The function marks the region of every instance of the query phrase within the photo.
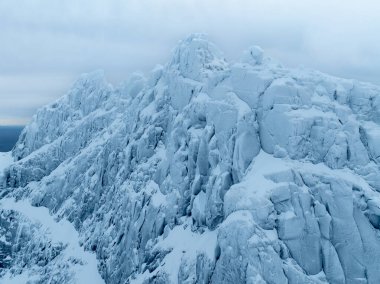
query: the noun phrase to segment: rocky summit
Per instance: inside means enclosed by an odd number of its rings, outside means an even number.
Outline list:
[[[286,68],[265,55],[259,47],[253,46],[243,54],[239,62],[227,62],[220,51],[202,35],[192,35],[178,44],[166,66],[157,66],[147,77],[136,73],[117,87],[108,84],[101,71],[83,75],[61,99],[40,109],[22,133],[12,152],[0,155],[0,283],[8,283],[333,283],[380,283],[380,86],[334,77],[312,70]]]

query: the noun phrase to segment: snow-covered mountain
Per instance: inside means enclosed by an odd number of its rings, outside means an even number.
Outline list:
[[[54,103],[39,110],[22,134],[12,153],[14,161],[7,166],[1,178],[0,197],[0,282],[10,283],[29,280],[33,283],[201,283],[380,283],[380,88],[374,85],[332,77],[315,71],[287,69],[265,56],[260,48],[252,47],[243,56],[240,62],[232,63],[226,61],[220,51],[202,35],[193,35],[178,44],[169,63],[155,68],[147,78],[138,73],[116,88],[107,83],[101,71],[83,75],[65,96]]]

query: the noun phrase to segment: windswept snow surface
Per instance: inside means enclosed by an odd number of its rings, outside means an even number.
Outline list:
[[[202,35],[193,35],[179,43],[167,65],[156,67],[147,77],[136,73],[117,87],[110,86],[101,71],[82,75],[64,97],[39,110],[22,133],[12,153],[12,163],[5,163],[0,185],[1,208],[0,213],[0,280],[32,277],[42,283],[92,283],[102,277],[105,283],[266,283],[274,284],[325,283],[349,284],[380,283],[380,88],[370,84],[333,77],[313,70],[288,69],[267,57],[259,47],[250,47],[239,62],[227,62],[220,51]]]
[[[49,213],[47,208],[31,206],[27,200],[23,200],[17,202],[13,199],[5,198],[0,201],[0,210],[14,211],[26,218],[28,221],[37,225],[40,231],[53,243],[61,243],[65,247],[60,258],[63,263],[70,263],[75,258],[75,262],[70,269],[73,274],[73,279],[71,280],[67,279],[67,283],[88,283],[99,284],[104,283],[97,269],[97,262],[95,254],[85,251],[79,244],[79,240],[78,233],[72,224],[66,220],[63,219],[58,222]],[[27,270],[20,275],[13,276],[7,275],[3,278],[4,283],[26,283],[26,280],[31,280],[37,281],[39,275],[29,275]]]

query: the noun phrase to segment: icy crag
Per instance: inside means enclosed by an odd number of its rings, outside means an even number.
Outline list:
[[[83,75],[63,98],[41,109],[25,129],[12,153],[15,162],[7,167],[2,178],[0,196],[9,203],[28,202],[35,207],[47,207],[56,220],[67,219],[76,228],[81,248],[96,255],[98,270],[105,283],[380,283],[380,88],[369,84],[332,77],[315,71],[286,69],[265,56],[260,48],[254,46],[244,54],[240,63],[228,63],[217,48],[203,36],[194,34],[179,44],[168,65],[156,67],[147,78],[137,73],[116,89],[106,82],[101,72]],[[9,279],[23,275],[33,275],[33,283],[79,283],[77,271],[86,267],[85,261],[65,261],[68,249],[49,239],[49,235],[39,238],[44,226],[33,225],[23,213],[0,204],[0,275]],[[34,252],[31,257],[24,257],[30,251]]]

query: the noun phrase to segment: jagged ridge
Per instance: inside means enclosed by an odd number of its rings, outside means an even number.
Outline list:
[[[63,98],[39,111],[23,132],[13,152],[16,161],[5,172],[0,196],[29,199],[33,205],[46,207],[59,218],[66,218],[76,226],[85,248],[96,253],[100,272],[106,283],[146,282],[153,283],[376,283],[380,282],[380,241],[377,234],[380,224],[380,183],[379,166],[380,148],[377,143],[380,133],[380,89],[373,85],[333,77],[313,71],[287,69],[265,56],[259,47],[251,47],[239,63],[227,63],[219,50],[202,35],[192,35],[177,46],[169,63],[154,69],[147,79],[137,73],[118,88],[111,87],[99,72],[83,76]],[[16,255],[6,268],[18,266]],[[10,235],[6,242],[17,245]],[[32,262],[25,267],[34,267]],[[43,273],[35,268],[34,273]]]

